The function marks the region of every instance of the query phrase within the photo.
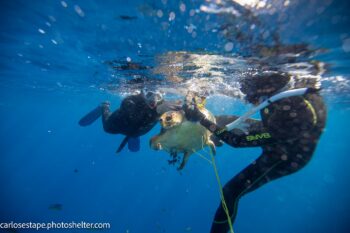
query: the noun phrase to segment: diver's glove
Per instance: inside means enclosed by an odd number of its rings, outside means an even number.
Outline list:
[[[186,118],[191,121],[197,122],[202,120],[205,119],[205,115],[199,110],[196,104],[192,103],[190,104],[186,103],[183,105],[183,109],[185,113]]]

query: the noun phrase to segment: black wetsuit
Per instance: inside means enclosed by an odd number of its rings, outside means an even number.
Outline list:
[[[206,119],[202,119],[200,123],[213,132],[219,138],[228,144],[234,147],[261,147],[263,152],[255,161],[244,169],[226,184],[223,189],[225,200],[233,223],[235,218],[239,199],[244,195],[275,179],[291,174],[298,171],[306,165],[310,160],[325,126],[326,118],[326,107],[318,93],[314,93],[303,96],[291,97],[283,99],[271,104],[260,112],[262,120],[260,121],[251,119],[247,120],[249,124],[248,135],[239,130],[225,131],[222,127],[238,118],[235,116],[217,116],[218,126]],[[211,233],[226,233],[229,229],[226,215],[221,204],[216,213],[212,226]]]
[[[167,111],[174,110],[180,110],[182,106],[178,103],[164,101],[156,108],[150,108],[142,94],[126,97],[122,102],[120,108],[112,113],[110,111],[109,105],[104,105],[102,108],[102,117],[103,127],[106,132],[113,134],[121,134],[132,137],[137,137],[145,134],[151,130],[156,124],[161,114]]]

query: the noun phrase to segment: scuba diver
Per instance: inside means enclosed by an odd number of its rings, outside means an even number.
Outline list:
[[[113,112],[110,111],[110,102],[104,102],[79,120],[79,125],[84,126],[90,125],[102,115],[102,122],[104,131],[111,134],[122,134],[126,136],[121,143],[116,153],[120,153],[127,143],[130,151],[135,152],[139,151],[140,147],[140,141],[139,137],[150,131],[157,123],[160,117],[164,112],[172,110],[178,110],[182,109],[181,102],[177,101],[178,102],[165,101],[161,93],[159,92],[147,91],[141,91],[141,94],[132,95],[125,98],[122,102],[119,109]]]
[[[245,168],[225,184],[223,188],[223,193],[226,204],[222,202],[217,210],[211,228],[211,233],[226,233],[230,228],[229,215],[233,224],[236,215],[239,199],[244,195],[257,189],[271,181],[294,173],[302,169],[310,161],[315,150],[326,123],[326,108],[318,89],[312,88],[301,88],[291,87],[293,82],[290,76],[274,72],[263,72],[247,78],[241,82],[241,90],[245,95],[247,101],[255,106],[255,110],[260,110],[261,120],[257,120],[233,116],[217,116],[217,125],[205,118],[194,102],[184,104],[184,110],[188,119],[198,122],[216,135],[221,140],[233,147],[262,147],[262,153],[256,160]],[[241,121],[245,122],[245,127],[235,127],[233,123]],[[245,115],[251,116],[254,112]]]

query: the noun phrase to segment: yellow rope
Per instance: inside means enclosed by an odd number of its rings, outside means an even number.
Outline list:
[[[199,156],[207,161],[213,165],[214,170],[216,178],[218,183],[220,194],[220,195],[222,206],[225,212],[227,217],[227,221],[229,225],[230,229],[230,233],[234,233],[231,218],[227,205],[224,197],[223,190],[220,178],[218,173],[217,168],[215,161],[214,154],[213,156],[212,150],[208,150],[210,151],[209,153],[212,161],[211,161],[204,156],[194,150],[193,151],[193,152],[199,155]],[[201,99],[201,103],[198,103],[194,97],[195,104],[200,108],[204,108],[206,104],[206,98],[203,98]],[[202,136],[202,148],[204,152],[206,152],[204,149],[204,139]]]
[[[207,161],[208,163],[212,164],[212,161],[211,161],[201,154],[197,152],[194,150],[193,151],[194,153],[198,155],[203,159]]]
[[[196,154],[197,154],[202,158],[206,160],[213,165],[213,167],[218,184],[220,193],[220,197],[222,205],[227,217],[227,221],[229,225],[230,229],[230,233],[234,233],[233,228],[231,217],[224,197],[223,190],[220,178],[218,172],[215,160],[215,158],[211,150],[210,150],[211,162],[204,156],[201,154],[193,150]]]
[[[217,169],[214,156],[213,155],[211,151],[210,150],[210,154],[212,161],[212,163],[216,177],[219,187],[221,200],[222,204],[222,206],[226,214],[231,233],[234,233],[232,224],[231,217],[229,213],[229,211],[224,197],[223,190],[220,179]]]

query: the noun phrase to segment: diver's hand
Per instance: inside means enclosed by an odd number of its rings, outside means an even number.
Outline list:
[[[191,121],[198,122],[196,121],[200,121],[205,118],[205,115],[200,111],[196,105],[197,104],[189,104],[187,103],[183,105],[183,109],[185,113],[186,118]]]
[[[101,103],[100,106],[101,107],[103,112],[109,112],[110,108],[110,102],[109,101],[105,101]]]

